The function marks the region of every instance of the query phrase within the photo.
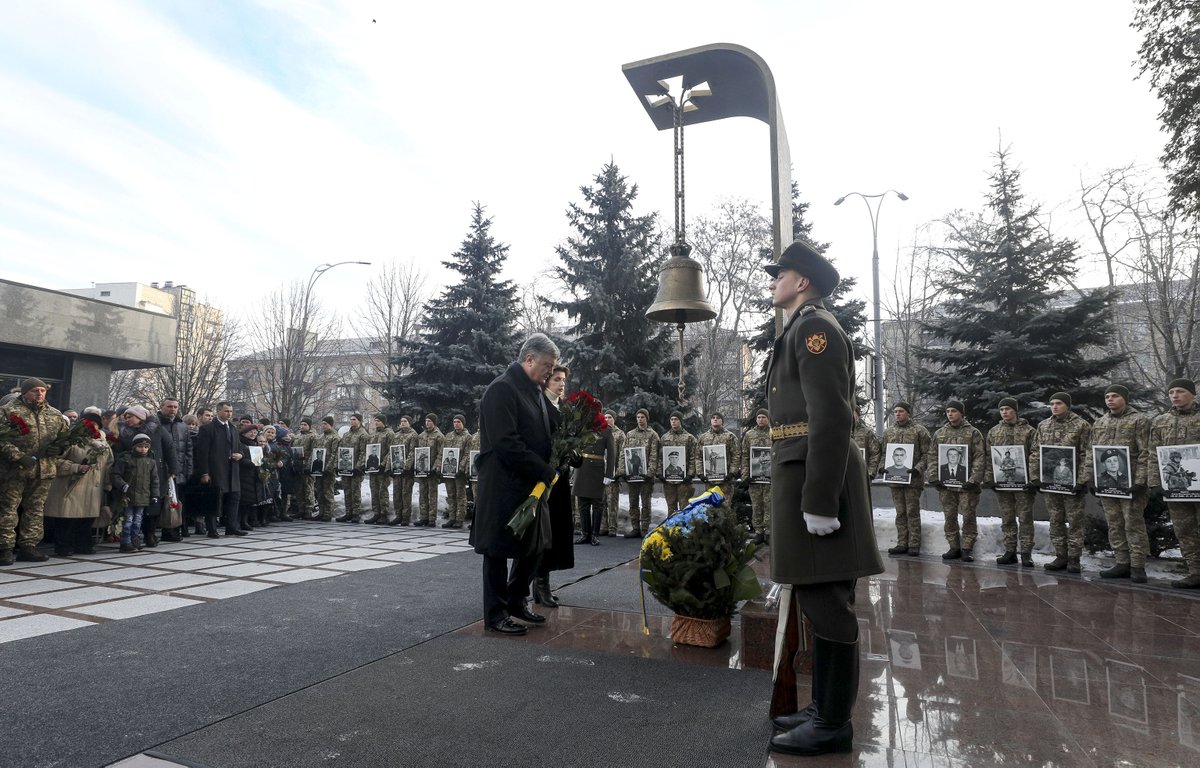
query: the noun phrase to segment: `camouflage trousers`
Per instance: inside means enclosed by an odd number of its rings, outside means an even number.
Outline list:
[[[460,522],[465,521],[467,496],[467,479],[454,477],[444,479],[447,496],[447,521]]]
[[[620,483],[615,480],[605,488],[605,514],[601,523],[600,535],[606,535],[611,532],[620,533],[619,513]]]
[[[369,475],[369,484],[371,492],[371,508],[377,519],[386,519],[389,514],[390,503],[388,495],[390,483],[387,475],[380,472]]]
[[[631,532],[637,532],[644,535],[650,531],[651,508],[651,500],[653,492],[653,482],[628,483],[629,511]]]
[[[1190,576],[1200,575],[1200,504],[1196,503],[1176,502],[1168,502],[1167,506],[1172,522],[1175,534],[1179,542],[1182,555]]]
[[[345,506],[345,514],[350,516],[351,519],[356,520],[360,519],[361,511],[362,475],[358,474],[340,477],[342,483]]]
[[[434,477],[417,478],[418,485],[419,520],[429,523],[436,522],[438,515],[438,488],[441,482],[440,478]]]
[[[896,511],[895,518],[898,546],[907,546],[911,552],[921,550],[921,511],[920,507],[921,489],[909,486],[891,487],[890,490]]]
[[[310,475],[304,475],[302,481],[299,501],[301,508],[301,513],[305,516],[309,515],[316,504],[314,492],[315,478]]]
[[[666,501],[667,513],[668,516],[687,505],[688,501],[694,494],[694,488],[692,483],[673,483],[663,482],[662,485],[664,497]]]
[[[7,480],[0,484],[0,549],[14,550],[14,545],[21,547],[36,547],[44,537],[43,511],[51,480],[47,478],[28,479],[18,476]],[[18,536],[18,508],[21,508]]]
[[[1049,527],[1050,537],[1056,556],[1066,556],[1077,559],[1082,553],[1084,536],[1084,501],[1081,496],[1062,494],[1044,493],[1043,498],[1049,517]]]
[[[314,478],[314,490],[317,501],[321,519],[327,521],[332,519],[332,515],[334,500],[334,488],[337,478],[332,475],[323,475]]]
[[[752,510],[752,525],[756,533],[766,534],[770,531],[771,511],[771,485],[764,483],[752,483],[749,488]]]
[[[1003,491],[995,493],[1001,516],[1001,528],[1005,552],[1019,552],[1023,555],[1028,555],[1032,552],[1034,540],[1033,508],[1033,496],[1023,491]]]
[[[1109,530],[1108,538],[1117,563],[1126,564],[1136,568],[1144,568],[1149,548],[1148,536],[1145,524],[1144,511],[1146,504],[1146,495],[1138,495],[1131,499],[1118,499],[1098,497],[1105,514]]]
[[[980,492],[940,490],[939,495],[945,519],[944,530],[947,543],[952,548],[960,547],[965,550],[972,550],[977,538],[976,512],[980,497]],[[960,544],[960,532],[959,515],[962,516]]]
[[[398,519],[404,523],[411,523],[412,513],[412,493],[414,482],[414,476],[405,474],[392,476],[393,505]]]

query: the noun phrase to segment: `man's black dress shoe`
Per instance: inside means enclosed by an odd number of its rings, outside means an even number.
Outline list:
[[[512,611],[513,618],[514,617],[530,623],[537,624],[545,623],[546,619],[544,616],[532,612],[526,605],[522,605],[518,610]]]
[[[508,618],[506,618],[500,622],[493,624],[487,624],[485,628],[488,631],[509,635],[523,635],[527,633],[527,627],[517,623]]]

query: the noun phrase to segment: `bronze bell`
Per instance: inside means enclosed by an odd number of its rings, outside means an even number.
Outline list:
[[[670,247],[671,258],[664,264],[659,276],[659,286],[654,303],[646,312],[646,317],[652,321],[677,324],[699,322],[713,319],[717,314],[707,300],[707,292],[704,273],[700,263],[689,257],[691,247],[685,243],[677,242]]]

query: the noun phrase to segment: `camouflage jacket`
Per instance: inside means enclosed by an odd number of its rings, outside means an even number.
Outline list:
[[[968,447],[968,482],[981,483],[985,480],[986,474],[985,466],[987,460],[982,433],[964,417],[956,427],[946,423],[933,434],[929,454],[926,459],[927,476],[932,480],[936,480],[938,476],[939,452],[936,448],[941,445],[959,445]]]
[[[303,459],[306,465],[311,462],[313,448],[317,446],[320,435],[315,431],[311,429],[307,432],[298,432],[293,442],[292,446],[302,448],[304,452]]]
[[[368,432],[361,426],[356,429],[352,427],[341,437],[338,446],[339,449],[348,447],[354,449],[354,472],[359,475],[363,472],[365,461],[365,447],[368,441]]]
[[[1039,423],[1036,432],[1036,442],[1030,458],[1030,478],[1041,481],[1041,446],[1066,446],[1075,447],[1076,483],[1080,484],[1092,479],[1093,469],[1093,459],[1091,450],[1092,438],[1091,425],[1075,413],[1069,411],[1061,416],[1052,416]]]
[[[644,477],[652,479],[658,475],[660,461],[659,448],[659,435],[648,425],[644,430],[636,426],[625,433],[625,449],[641,447],[645,449],[647,465],[644,469]],[[618,456],[618,474],[625,477],[628,473],[625,463],[624,449]]]
[[[394,431],[389,446],[401,445],[404,446],[404,466],[400,468],[403,473],[407,474],[411,474],[413,470],[413,449],[416,447],[418,436],[416,431],[410,427],[406,428],[400,428]],[[389,461],[389,471],[395,472],[397,468],[391,466]]]
[[[8,440],[0,441],[0,480],[14,477],[22,472],[19,463],[23,457],[31,455],[38,458],[37,464],[22,473],[26,479],[53,479],[57,473],[57,458],[46,457],[42,455],[46,447],[56,438],[68,429],[67,423],[61,412],[46,403],[33,407],[22,397],[18,397],[0,409],[0,420],[8,422],[11,416],[19,417],[29,427],[29,433],[24,435],[13,433]]]
[[[312,449],[325,448],[326,454],[323,470],[323,475],[328,476],[334,476],[336,473],[338,448],[340,444],[340,438],[336,430],[331,430],[328,434],[322,433],[316,436],[312,444]]]
[[[768,427],[760,427],[756,424],[745,433],[742,443],[741,458],[742,465],[741,470],[743,479],[749,479],[751,475],[751,468],[750,464],[751,458],[751,448],[771,447],[772,443]]]
[[[429,470],[431,475],[440,474],[441,470],[442,450],[444,438],[444,434],[436,426],[432,431],[428,430],[421,432],[416,439],[416,447],[428,447],[430,450],[430,468]]]
[[[669,429],[660,436],[659,443],[659,466],[657,474],[660,479],[667,466],[662,463],[661,448],[672,447],[680,447],[684,448],[683,455],[680,459],[685,481],[701,475],[699,471],[701,462],[698,447],[698,442],[694,436],[685,430],[681,429],[677,430]]]
[[[855,426],[851,434],[851,439],[864,453],[864,464],[869,477],[874,477],[881,467],[881,445],[874,431],[859,424]]]
[[[456,471],[453,476],[459,478],[465,478],[467,475],[468,463],[468,454],[467,450],[472,434],[468,431],[464,429],[461,433],[452,429],[451,432],[447,433],[443,436],[442,449],[455,448],[459,449],[459,458]]]
[[[1006,446],[1023,446],[1025,453],[1025,481],[1032,477],[1029,473],[1029,461],[1034,452],[1036,443],[1035,436],[1037,431],[1024,419],[1019,417],[1010,425],[1002,421],[992,428],[987,435],[986,441],[989,448],[1002,448]],[[990,455],[986,465],[986,480],[991,483],[996,481]]]
[[[382,430],[376,430],[368,432],[365,443],[366,446],[377,444],[380,446],[379,451],[380,459],[378,469],[380,473],[388,472],[390,469],[388,462],[389,458],[389,449],[393,439],[394,439],[392,430],[386,427]],[[365,455],[366,451],[364,446],[364,458],[363,466],[365,472]]]
[[[1132,481],[1132,485],[1147,485],[1147,469],[1150,450],[1150,417],[1127,405],[1120,414],[1107,413],[1098,419],[1092,426],[1092,445],[1120,446],[1129,447]]]
[[[894,424],[886,429],[884,435],[884,450],[891,456],[887,448],[887,444],[908,444],[913,446],[912,453],[912,467],[916,473],[910,482],[910,486],[921,488],[924,483],[923,475],[932,440],[928,430],[923,426],[910,419],[903,425]]]
[[[613,443],[617,464],[617,469],[616,478],[623,476],[623,462],[625,442],[626,440],[624,432],[614,426],[610,430],[613,439]]]
[[[1154,418],[1150,430],[1147,470],[1148,485],[1152,487],[1161,487],[1160,464],[1156,449],[1162,446],[1194,444],[1200,443],[1200,405],[1194,403],[1188,410],[1182,410],[1174,408]]]
[[[695,468],[697,477],[705,477],[707,473],[703,466],[703,454],[702,447],[710,445],[724,445],[726,449],[725,478],[711,478],[712,481],[737,478],[741,475],[742,463],[740,452],[740,444],[735,434],[728,429],[722,428],[720,432],[710,429],[700,436],[698,443],[701,449],[697,453]]]

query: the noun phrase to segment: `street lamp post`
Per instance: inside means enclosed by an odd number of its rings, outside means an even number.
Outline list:
[[[858,192],[850,192],[835,201],[834,205],[839,207],[848,197],[857,196],[864,200],[871,219],[873,250],[872,263],[874,326],[873,330],[874,346],[873,377],[875,420],[876,436],[882,439],[884,428],[881,327],[880,280],[878,241],[878,224],[880,207],[884,198],[890,193],[894,193],[899,200],[907,202],[908,198],[904,193],[891,189],[878,194],[865,194]],[[872,199],[876,203],[872,209]]]
[[[299,362],[305,351],[311,308],[311,296],[313,288],[318,279],[330,270],[336,267],[349,264],[366,265],[370,266],[371,262],[363,261],[343,261],[322,264],[313,269],[307,284],[303,297],[300,324],[297,335],[298,339],[295,343],[293,358],[289,363],[293,376],[284,377],[289,380],[291,396],[296,400],[291,407],[302,409],[303,405],[302,389],[304,384],[302,371],[303,367]],[[304,414],[299,413],[287,414],[296,420]]]

